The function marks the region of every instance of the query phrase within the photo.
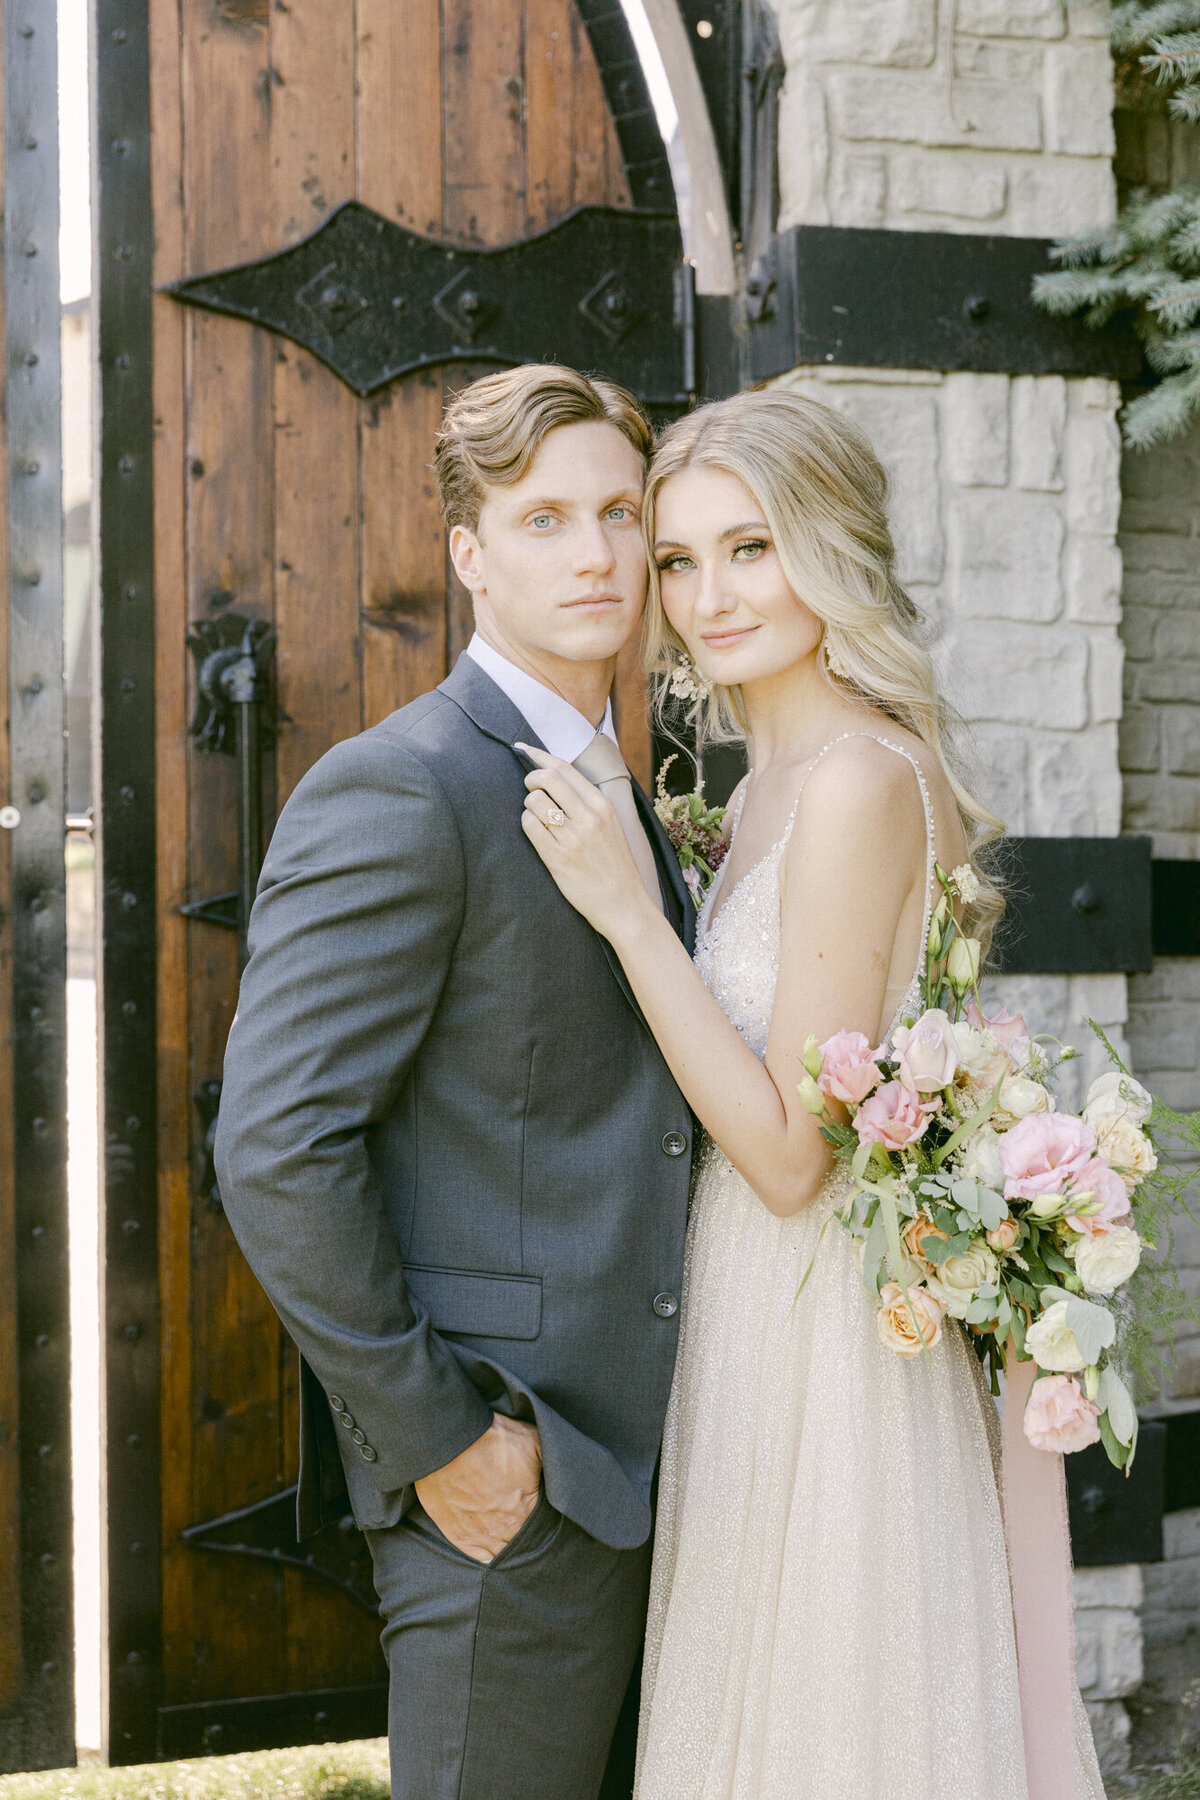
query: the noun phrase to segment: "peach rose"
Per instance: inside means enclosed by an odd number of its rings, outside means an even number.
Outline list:
[[[905,1087],[916,1093],[938,1093],[953,1081],[958,1062],[958,1056],[953,1027],[947,1014],[942,1009],[928,1009],[911,1027],[899,1026],[893,1034],[893,1050],[897,1054],[899,1078]]]
[[[998,1226],[986,1233],[987,1242],[998,1254],[1004,1254],[1013,1248],[1017,1240],[1019,1229],[1017,1221],[1010,1214],[1001,1220]]]
[[[925,1131],[932,1113],[937,1110],[935,1102],[921,1102],[914,1093],[897,1081],[891,1081],[878,1088],[859,1108],[852,1121],[861,1143],[881,1143],[888,1152],[901,1150],[921,1137]]]
[[[1084,1395],[1077,1381],[1070,1376],[1056,1374],[1040,1377],[1034,1382],[1026,1406],[1023,1422],[1024,1434],[1035,1448],[1062,1454],[1078,1451],[1100,1440],[1097,1406]]]
[[[1038,1112],[1024,1118],[1000,1138],[1000,1160],[1006,1176],[1004,1191],[1006,1198],[1032,1199],[1039,1195],[1060,1193],[1074,1182],[1095,1151],[1096,1139],[1091,1127],[1074,1115]]]
[[[949,1235],[937,1227],[923,1215],[919,1215],[906,1229],[902,1238],[902,1244],[908,1256],[917,1259],[924,1259],[926,1254],[922,1248],[924,1241],[932,1239],[946,1240]]]
[[[913,1356],[937,1344],[941,1334],[942,1307],[922,1286],[909,1286],[907,1302],[899,1283],[888,1281],[880,1291],[880,1305],[876,1318],[878,1334],[882,1343],[900,1355]]]
[[[990,1030],[999,1043],[1007,1048],[1019,1040],[1026,1040],[1029,1035],[1026,1023],[1022,1015],[1012,1015],[1005,1005],[993,1016],[982,1015],[973,998],[967,1005],[965,1013],[968,1022],[975,1027]]]
[[[868,1038],[860,1032],[843,1031],[838,1032],[819,1046],[823,1064],[817,1078],[819,1087],[825,1094],[852,1105],[859,1106],[883,1079],[883,1072],[875,1061],[886,1053],[886,1044],[872,1050]]]

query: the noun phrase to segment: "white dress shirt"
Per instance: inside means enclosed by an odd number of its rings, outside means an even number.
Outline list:
[[[597,728],[569,702],[506,658],[476,633],[469,642],[466,652],[500,688],[524,717],[537,737],[550,753],[571,763],[585,750],[597,733]],[[616,744],[617,740],[609,701],[599,729]]]

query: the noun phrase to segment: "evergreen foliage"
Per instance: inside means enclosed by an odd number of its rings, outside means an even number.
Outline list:
[[[1120,416],[1125,439],[1133,448],[1144,448],[1181,434],[1200,413],[1200,185],[1186,185],[1164,194],[1133,193],[1112,227],[1054,245],[1050,254],[1062,267],[1034,278],[1034,300],[1047,311],[1062,316],[1082,313],[1089,326],[1100,327],[1121,312],[1131,313],[1149,366],[1160,379],[1126,405]],[[1169,89],[1168,114],[1187,123],[1200,122],[1200,0],[1127,0],[1114,9],[1111,33],[1120,71],[1130,87]]]

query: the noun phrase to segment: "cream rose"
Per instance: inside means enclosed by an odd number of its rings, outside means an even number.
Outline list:
[[[928,1288],[950,1316],[960,1320],[964,1319],[980,1285],[995,1283],[998,1271],[997,1256],[982,1239],[976,1239],[963,1254],[946,1258],[927,1279]]]
[[[1081,1353],[1074,1333],[1067,1324],[1068,1301],[1055,1301],[1028,1329],[1026,1335],[1026,1347],[1030,1356],[1043,1368],[1051,1372],[1070,1373],[1082,1371],[1087,1365]]]
[[[1153,1106],[1153,1098],[1142,1085],[1119,1070],[1109,1070],[1090,1085],[1082,1115],[1095,1126],[1100,1113],[1122,1113],[1136,1126],[1143,1126],[1150,1116]]]
[[[1041,1113],[1055,1111],[1055,1099],[1042,1084],[1028,1077],[1015,1075],[1005,1079],[1000,1088],[997,1103],[997,1114],[1016,1121]]]
[[[1083,1237],[1077,1245],[1075,1259],[1076,1270],[1089,1293],[1105,1296],[1111,1294],[1131,1277],[1140,1262],[1141,1243],[1136,1231],[1126,1227],[1117,1227],[1100,1236]]]
[[[962,1178],[974,1180],[996,1192],[1003,1192],[1005,1175],[1000,1156],[999,1137],[988,1125],[975,1130],[966,1141],[955,1163],[956,1171]]]
[[[913,1356],[921,1354],[923,1348],[932,1348],[940,1339],[942,1312],[940,1304],[921,1286],[909,1286],[907,1302],[898,1282],[886,1282],[880,1291],[880,1305],[876,1318],[878,1334],[882,1343],[900,1355]]]
[[[1122,1112],[1103,1111],[1088,1120],[1096,1133],[1096,1150],[1114,1169],[1126,1186],[1127,1191],[1132,1191],[1146,1175],[1157,1167],[1157,1157],[1149,1140],[1127,1114]]]

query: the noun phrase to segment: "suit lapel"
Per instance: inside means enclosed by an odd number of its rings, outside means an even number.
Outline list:
[[[534,766],[515,746],[516,740],[546,749],[529,723],[488,674],[464,652],[438,690],[458,705],[481,731],[509,748],[523,771]],[[649,1029],[618,956],[608,940],[598,933],[594,933],[618,986],[643,1027]],[[648,803],[635,782],[633,786],[645,821]],[[649,808],[654,827],[659,824]],[[670,862],[677,861],[670,852]]]
[[[634,779],[632,785],[641,820],[651,842],[659,869],[665,907],[667,916],[690,955],[694,949],[695,925],[695,907],[684,881],[676,852],[655,811],[653,803]]]

